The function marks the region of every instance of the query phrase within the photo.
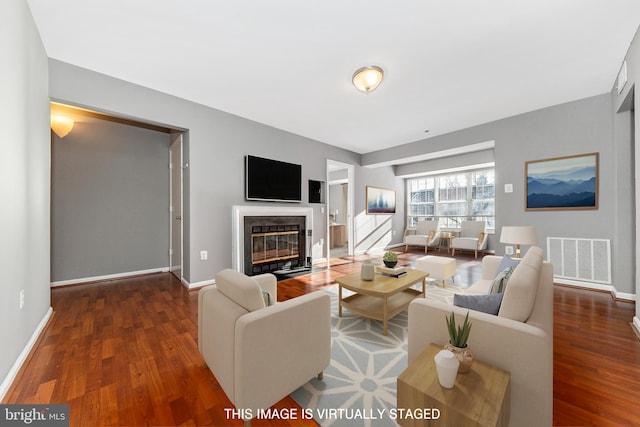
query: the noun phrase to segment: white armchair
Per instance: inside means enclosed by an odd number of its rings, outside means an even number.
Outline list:
[[[198,310],[198,347],[206,362],[229,399],[245,416],[245,426],[249,425],[260,409],[267,409],[317,375],[321,379],[323,370],[329,365],[331,344],[330,296],[321,292],[315,292],[266,307],[262,290],[269,292],[273,301],[277,299],[277,284],[275,276],[268,274],[250,277],[228,268],[215,275],[216,285],[204,287],[199,291]]]
[[[486,221],[463,221],[461,225],[461,229],[457,237],[452,238],[451,242],[452,250],[452,255],[455,255],[455,249],[466,250],[470,250],[475,252],[475,257],[477,258],[478,251],[486,250],[487,244]]]
[[[542,249],[533,246],[513,273],[506,287],[498,316],[421,298],[415,299],[409,307],[408,361],[412,361],[431,343],[445,345],[449,339],[444,317],[454,311],[457,319],[463,319],[468,311],[472,326],[469,342],[474,358],[511,372],[510,427],[530,426],[551,426],[553,421],[553,268],[550,263],[542,261]],[[491,286],[501,261],[501,257],[489,255],[482,259],[482,278],[468,289],[468,293],[476,292],[486,294]]]
[[[418,222],[415,228],[407,228],[404,234],[405,252],[409,246],[424,246],[426,254],[429,247],[434,247],[439,245],[440,236],[439,221],[431,221],[423,220]]]

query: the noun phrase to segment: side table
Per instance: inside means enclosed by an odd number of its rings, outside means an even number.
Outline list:
[[[446,247],[447,253],[451,253],[451,247],[452,239],[456,236],[456,232],[441,232],[440,234],[440,238],[438,248],[438,253],[443,248],[443,244],[445,241],[447,242]]]
[[[510,373],[474,359],[470,372],[457,375],[454,387],[450,390],[440,386],[437,376],[434,357],[443,348],[432,343],[401,373],[397,380],[397,392],[398,422],[402,427],[415,426],[454,426],[458,427],[477,426],[505,427],[509,424],[510,406]],[[426,409],[431,409],[432,419],[419,419]]]

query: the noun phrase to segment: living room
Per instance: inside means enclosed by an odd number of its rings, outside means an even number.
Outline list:
[[[12,95],[2,100],[2,110],[8,122],[8,141],[20,141],[24,144],[7,144],[5,179],[9,203],[15,207],[2,228],[8,234],[3,266],[12,281],[0,290],[5,306],[2,312],[2,342],[7,344],[0,357],[0,377],[6,392],[18,360],[26,358],[28,348],[51,315],[50,284],[167,267],[168,243],[147,243],[159,253],[141,263],[84,270],[57,275],[56,254],[50,250],[52,233],[50,203],[57,195],[50,196],[52,160],[50,156],[49,101],[53,101],[183,132],[184,144],[183,276],[186,287],[197,288],[211,283],[215,273],[232,265],[232,206],[249,204],[244,197],[244,161],[248,154],[302,165],[302,180],[327,181],[327,160],[353,165],[354,229],[367,232],[352,234],[358,252],[401,244],[406,220],[405,177],[424,171],[450,169],[452,163],[490,154],[496,170],[495,225],[525,224],[536,226],[541,247],[545,249],[547,237],[610,239],[612,255],[612,284],[604,288],[622,300],[637,300],[636,234],[637,198],[633,195],[636,190],[637,120],[633,112],[633,86],[640,76],[640,40],[629,38],[607,88],[603,92],[478,124],[395,147],[359,153],[279,129],[81,67],[47,55],[25,0],[12,0],[3,5],[3,38],[18,46],[3,45],[1,51],[13,65],[3,72],[1,81]],[[597,210],[577,211],[525,212],[524,207],[524,165],[528,161],[599,152],[599,198]],[[398,212],[388,220],[379,222],[364,214],[367,185],[396,191]],[[313,260],[320,261],[327,257],[328,213],[321,204],[301,204],[313,208]],[[490,236],[489,248],[501,255],[504,250],[497,230]],[[627,80],[619,94],[616,75],[626,58]],[[364,243],[357,236],[369,236],[374,232],[381,232],[376,244]],[[90,241],[84,252],[104,250],[99,241]],[[26,296],[23,311],[16,306],[22,290]],[[100,188],[86,193],[88,205],[91,196],[100,198]],[[420,161],[401,165],[403,159],[414,157]],[[307,185],[302,186],[302,200],[308,200]],[[362,102],[373,99],[374,94],[362,95]],[[510,183],[514,191],[508,193],[501,190]],[[517,98],[518,89],[504,89]],[[201,260],[201,251],[207,251],[207,260]],[[157,232],[168,235],[168,226]],[[637,307],[634,323],[639,329]],[[9,22],[21,22],[19,29]],[[82,122],[75,131],[82,132]]]

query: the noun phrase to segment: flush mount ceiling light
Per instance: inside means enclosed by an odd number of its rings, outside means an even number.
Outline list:
[[[50,120],[51,124],[51,128],[58,137],[62,138],[66,136],[72,129],[74,125],[74,121],[67,117],[60,115],[52,115]]]
[[[368,93],[374,90],[379,86],[383,79],[383,71],[380,67],[376,66],[365,66],[355,71],[352,78],[352,81],[355,87],[361,92]]]

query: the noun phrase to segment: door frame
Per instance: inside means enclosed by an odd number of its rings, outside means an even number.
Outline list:
[[[183,275],[184,265],[184,232],[183,219],[181,218],[179,222],[179,238],[180,256],[178,268],[180,273],[176,275],[176,267],[173,263],[173,257],[174,243],[173,239],[174,223],[174,217],[173,202],[174,198],[173,189],[174,179],[173,170],[176,166],[173,162],[173,148],[175,144],[179,144],[180,162],[178,166],[180,171],[179,178],[180,181],[178,187],[180,192],[179,196],[180,216],[184,216],[184,178],[183,174],[184,152],[183,132],[170,134],[169,157],[169,166],[170,170],[169,177],[169,261],[169,271],[173,274],[182,282],[184,281]]]
[[[326,255],[328,262],[331,258],[330,251],[330,219],[329,198],[330,176],[330,172],[334,170],[338,170],[347,169],[347,183],[348,187],[347,202],[347,216],[346,221],[347,229],[348,251],[348,256],[353,256],[354,252],[354,179],[355,168],[353,164],[346,163],[330,159],[327,159],[326,166],[326,176],[325,197],[327,208],[325,213],[326,227]]]

